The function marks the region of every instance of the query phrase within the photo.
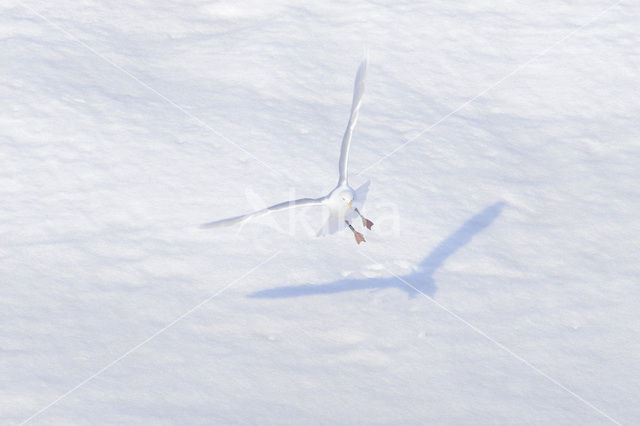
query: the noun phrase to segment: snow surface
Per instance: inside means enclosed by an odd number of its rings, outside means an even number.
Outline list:
[[[93,1],[8,1],[0,4],[0,424],[341,424],[636,424],[640,422],[640,266],[640,124],[640,2],[578,1],[371,2]],[[322,195],[335,184],[340,141],[348,118],[354,73],[366,48],[370,58],[367,87],[350,158],[351,184],[373,180],[364,212],[377,224],[360,247],[349,232],[315,239],[309,227],[320,214],[308,208],[300,218],[285,214],[236,229],[202,231],[198,224],[250,211],[255,204]]]

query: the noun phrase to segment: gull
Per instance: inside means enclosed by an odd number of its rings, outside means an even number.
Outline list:
[[[348,184],[348,158],[352,138],[358,117],[364,91],[364,83],[367,66],[366,58],[359,67],[356,76],[350,118],[342,140],[339,162],[339,176],[337,185],[325,196],[318,198],[304,198],[282,202],[254,212],[242,215],[219,220],[203,224],[200,228],[213,228],[234,225],[264,215],[296,207],[309,206],[323,206],[329,209],[329,217],[324,227],[319,230],[318,235],[328,235],[347,228],[352,231],[357,243],[366,242],[363,234],[357,231],[351,223],[351,219],[355,214],[361,218],[363,226],[370,230],[374,223],[363,216],[358,208],[362,209],[368,191],[369,181],[355,190]]]

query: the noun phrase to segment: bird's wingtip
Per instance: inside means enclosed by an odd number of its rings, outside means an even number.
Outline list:
[[[362,74],[362,75],[366,74],[366,73],[368,66],[369,61],[368,56],[366,53],[361,62],[358,70],[358,74]]]

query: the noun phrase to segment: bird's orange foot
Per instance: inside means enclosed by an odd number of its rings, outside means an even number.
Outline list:
[[[356,231],[354,231],[354,236],[358,245],[362,242],[366,242],[365,238],[364,238],[363,234],[360,233]]]
[[[373,222],[366,218],[362,217],[362,220],[363,226],[370,230],[374,224]]]

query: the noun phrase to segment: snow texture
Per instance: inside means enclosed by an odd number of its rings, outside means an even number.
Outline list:
[[[430,1],[262,2],[141,0],[136,2],[7,0],[0,9],[0,424],[515,424],[640,424],[640,218],[640,25],[640,2],[482,0],[471,2]],[[355,69],[368,50],[367,86],[349,157],[350,183],[356,188],[371,178],[364,214],[377,224],[359,247],[348,230],[329,237],[315,238],[321,213],[308,206],[301,215],[272,215],[238,228],[202,230],[197,225],[283,200],[324,195],[335,182],[340,143],[349,113]]]

